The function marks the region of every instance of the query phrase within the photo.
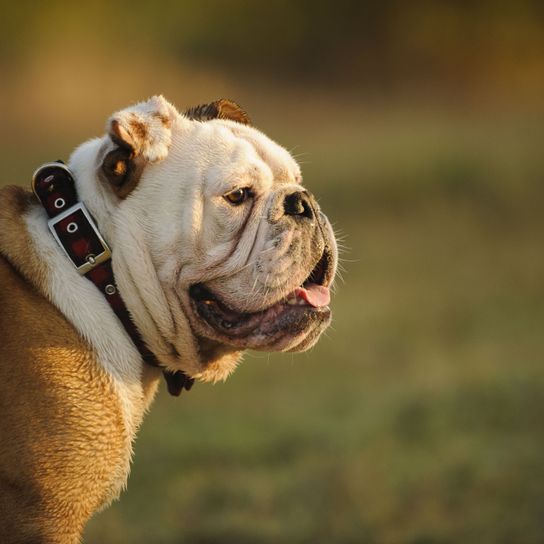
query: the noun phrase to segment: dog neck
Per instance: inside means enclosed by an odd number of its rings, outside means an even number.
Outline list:
[[[83,203],[79,201],[72,173],[61,161],[43,164],[35,173],[32,182],[33,191],[49,217],[48,227],[56,241],[79,273],[93,283],[103,295],[136,347],[145,363],[152,366],[161,367],[160,363],[144,342],[140,333],[132,320],[125,304],[119,293],[115,280],[111,263],[111,251]],[[194,381],[179,370],[174,372],[163,369],[169,393],[178,397],[183,389],[190,390]]]

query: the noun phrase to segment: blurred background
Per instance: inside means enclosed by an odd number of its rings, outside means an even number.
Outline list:
[[[130,482],[120,502],[94,517],[86,530],[85,543],[411,543],[539,543],[544,541],[544,212],[544,4],[539,1],[303,1],[202,0],[139,2],[91,2],[2,2],[0,29],[0,183],[28,184],[34,168],[44,161],[68,157],[75,145],[102,132],[111,112],[160,92],[181,109],[221,97],[233,98],[247,110],[256,126],[288,148],[301,161],[306,186],[315,192],[342,239],[344,280],[337,283],[333,325],[314,350],[305,355],[250,355],[226,384],[198,386],[174,400],[163,389],[140,430]]]

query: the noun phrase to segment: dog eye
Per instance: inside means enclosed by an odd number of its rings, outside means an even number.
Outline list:
[[[237,206],[241,204],[251,196],[251,192],[249,188],[241,188],[233,191],[224,195],[224,198],[231,204]]]

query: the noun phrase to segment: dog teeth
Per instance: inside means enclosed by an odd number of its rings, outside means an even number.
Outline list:
[[[284,302],[289,305],[297,305],[298,303],[298,301],[296,296],[293,292],[284,299]]]
[[[303,306],[301,305],[306,305],[306,303],[303,299],[296,296],[292,296],[285,300],[285,301],[287,305],[291,305],[293,306],[298,305]]]

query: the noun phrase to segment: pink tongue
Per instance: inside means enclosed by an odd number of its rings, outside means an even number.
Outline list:
[[[302,298],[309,304],[314,307],[318,307],[327,306],[330,301],[330,292],[328,288],[323,286],[312,283],[308,283],[305,288],[297,288],[295,291],[295,295]]]

